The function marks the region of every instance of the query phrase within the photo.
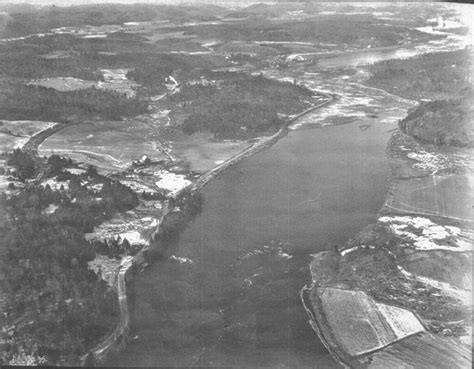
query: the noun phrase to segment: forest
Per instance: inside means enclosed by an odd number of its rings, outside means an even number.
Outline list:
[[[197,78],[207,73],[212,69],[226,65],[226,60],[222,57],[203,55],[186,55],[158,53],[148,53],[143,55],[135,62],[134,67],[127,75],[129,79],[133,80],[149,89],[153,89],[159,87],[165,82],[165,78],[171,75],[176,75],[181,79],[188,79]]]
[[[72,54],[66,57],[54,59],[46,59],[41,55],[39,50],[25,47],[6,47],[3,45],[0,49],[0,73],[9,77],[27,79],[38,79],[56,77],[68,77],[68,76],[85,80],[99,81],[103,81],[103,75],[97,70],[98,65],[94,65],[91,59],[86,53],[78,54]]]
[[[412,100],[420,100],[420,104],[409,112],[408,116],[399,123],[401,130],[423,142],[439,145],[472,146],[474,141],[474,134],[471,123],[473,115],[474,95],[470,78],[472,51],[465,49],[450,52],[427,54],[404,60],[392,60],[380,62],[368,67],[371,77],[366,83],[370,85],[382,88],[393,93]]]
[[[62,122],[69,122],[77,120],[93,119],[114,120],[120,120],[124,117],[135,116],[145,112],[148,106],[147,102],[134,98],[129,98],[116,92],[107,90],[100,90],[93,87],[81,90],[61,92],[51,88],[10,84],[9,88],[3,94],[0,99],[0,119],[13,120],[40,120]]]
[[[461,147],[472,147],[474,144],[474,131],[472,121],[474,114],[473,108],[474,96],[472,92],[461,99],[449,100],[439,100],[428,102],[424,102],[410,112],[407,117],[400,121],[399,125],[402,131],[410,135],[423,142],[438,145],[449,145]]]
[[[468,50],[459,50],[450,52],[430,54],[423,55],[413,58],[401,60],[390,60],[381,62],[368,66],[371,77],[366,83],[386,90],[409,99],[419,100],[420,99],[435,99],[439,100],[463,97],[471,87],[471,83],[466,76],[470,76],[470,60],[472,60],[472,51]]]
[[[228,77],[211,85],[203,83],[183,85],[178,93],[168,96],[171,102],[182,105],[187,115],[181,127],[184,133],[189,134],[199,131],[207,131],[213,133],[216,139],[247,139],[263,133],[272,133],[279,129],[284,122],[282,116],[297,113],[309,107],[309,101],[314,93],[306,88],[293,83],[276,81],[259,76],[252,77],[244,74],[232,73],[228,74],[222,73],[211,74],[207,77],[220,76]]]
[[[27,352],[35,357],[45,357],[48,365],[78,362],[78,357],[94,345],[113,328],[118,317],[118,308],[115,295],[88,267],[87,263],[95,257],[98,246],[85,240],[84,233],[92,231],[94,227],[118,212],[130,210],[139,203],[135,193],[127,187],[98,174],[92,165],[82,175],[75,175],[63,170],[76,165],[70,160],[53,155],[45,162],[39,161],[18,149],[8,157],[8,163],[16,167],[16,173],[26,173],[29,169],[33,173],[43,172],[44,177],[68,183],[69,189],[52,190],[49,185],[41,186],[33,182],[17,195],[8,197],[3,193],[0,198],[0,206],[8,214],[0,232],[0,283],[5,294],[7,310],[2,319],[13,335],[4,337],[7,343],[2,364],[7,363],[15,353],[15,347],[23,346]],[[103,184],[99,192],[88,187],[86,183]],[[47,211],[52,205],[54,211]]]

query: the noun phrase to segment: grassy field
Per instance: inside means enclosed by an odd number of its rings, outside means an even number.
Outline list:
[[[217,165],[242,151],[251,145],[244,141],[217,141],[213,139],[211,134],[196,133],[192,135],[185,137],[181,140],[175,142],[172,150],[172,154],[175,158],[182,159],[190,164],[190,170],[196,172],[201,173],[211,169]]]
[[[387,211],[400,214],[407,213],[422,214],[443,217],[447,217],[464,221],[471,221],[474,217],[474,212],[471,205],[474,201],[474,197],[471,191],[472,176],[466,175],[452,175],[440,177],[433,176],[396,181],[393,189],[393,193],[388,199],[384,208]]]
[[[155,143],[157,133],[146,124],[135,122],[95,122],[72,125],[49,137],[39,148],[40,155],[50,155],[54,153],[69,156],[78,161],[93,164],[102,169],[115,171],[125,168],[135,160],[140,159],[145,153],[153,162],[166,159]]]
[[[134,97],[140,85],[127,79],[126,75],[128,71],[127,69],[103,69],[99,71],[105,81],[91,81],[79,79],[71,77],[57,77],[35,80],[29,83],[29,85],[42,86],[40,87],[51,88],[63,92],[73,91],[91,88],[95,88],[112,91],[125,95],[128,97]]]
[[[30,137],[39,132],[56,124],[55,122],[33,121],[4,121],[0,120],[0,152],[11,152],[15,147],[20,147],[27,142]]]

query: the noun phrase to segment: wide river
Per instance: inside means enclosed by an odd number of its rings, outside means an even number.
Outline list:
[[[270,148],[240,162],[212,181],[203,190],[205,200],[202,212],[182,235],[175,253],[177,258],[152,264],[134,282],[131,307],[133,333],[139,337],[114,359],[107,365],[146,366],[186,366],[297,368],[311,367],[338,368],[310,327],[298,294],[301,287],[310,281],[308,266],[311,254],[343,243],[372,221],[381,207],[388,189],[389,171],[385,150],[394,122],[382,123],[373,118],[360,118],[349,124],[294,130]],[[324,109],[327,119],[339,117],[336,104]]]
[[[105,363],[110,366],[197,367],[339,368],[310,327],[298,293],[302,286],[310,281],[309,268],[311,254],[342,244],[375,219],[387,193],[390,173],[385,151],[391,131],[413,103],[359,84],[365,77],[364,71],[356,67],[355,74],[341,68],[326,73],[316,66],[312,70],[295,68],[280,75],[266,74],[274,78],[294,77],[308,86],[336,94],[339,98],[333,103],[303,118],[292,126],[293,130],[271,147],[238,163],[213,180],[203,189],[204,201],[202,212],[183,233],[171,259],[155,263],[137,276],[133,283],[131,300],[132,334],[137,336],[120,354]],[[334,61],[338,68],[339,55]]]

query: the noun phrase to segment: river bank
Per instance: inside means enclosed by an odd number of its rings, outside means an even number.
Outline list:
[[[133,274],[147,266],[147,254],[150,246],[146,245],[134,257],[130,257],[123,259],[117,274],[116,284],[117,294],[120,310],[120,318],[117,326],[114,330],[107,338],[86,354],[81,357],[81,365],[87,365],[101,363],[105,361],[112,352],[116,352],[127,343],[130,327],[130,316],[127,299],[127,291],[126,286],[127,280],[133,279]],[[176,199],[185,191],[196,192],[200,190],[214,178],[228,168],[244,158],[252,155],[270,146],[283,136],[288,133],[288,127],[304,116],[318,109],[331,104],[334,100],[336,96],[317,91],[319,94],[327,99],[316,105],[311,107],[287,120],[278,132],[268,137],[263,137],[251,146],[240,153],[230,158],[197,178],[195,182],[177,192],[173,193],[171,198]],[[156,230],[153,234],[157,234],[163,221],[163,219],[175,209],[166,201]]]
[[[472,189],[470,185],[472,176],[472,150],[449,148],[438,148],[433,145],[423,145],[396,129],[392,136],[387,148],[392,170],[391,187],[376,223],[368,226],[343,246],[331,251],[317,254],[311,264],[312,284],[302,289],[302,298],[313,328],[336,360],[345,366],[366,368],[402,366],[468,368],[471,362],[470,346],[472,341],[472,246]]]

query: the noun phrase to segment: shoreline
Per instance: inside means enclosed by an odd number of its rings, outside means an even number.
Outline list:
[[[81,366],[87,366],[87,361],[91,360],[95,363],[100,363],[105,361],[108,355],[126,345],[130,329],[130,315],[128,307],[128,302],[126,286],[126,281],[131,271],[146,267],[147,264],[145,255],[149,248],[149,244],[141,249],[136,255],[128,259],[123,260],[117,272],[117,298],[119,303],[120,313],[119,322],[112,332],[101,342],[80,357],[80,362]],[[307,109],[286,121],[280,129],[273,135],[259,139],[256,143],[230,158],[203,174],[195,181],[174,194],[171,198],[175,198],[185,191],[191,189],[191,194],[200,190],[213,179],[227,169],[241,160],[257,153],[271,146],[281,138],[285,136],[289,131],[288,127],[297,120],[309,113],[330,104],[335,101],[335,95],[329,94],[319,91],[314,91],[320,95],[328,99]],[[158,231],[165,216],[170,213],[173,209],[169,207],[167,199],[157,227],[153,234]],[[133,278],[133,274],[129,277]]]
[[[408,364],[405,360],[412,360],[419,365],[428,367],[437,361],[443,365],[449,362],[451,367],[464,368],[464,364],[469,361],[469,348],[456,338],[439,334],[432,330],[432,322],[420,316],[417,308],[410,308],[401,302],[386,301],[371,290],[370,284],[365,287],[354,286],[344,280],[341,264],[345,262],[355,268],[359,266],[357,259],[351,264],[344,260],[346,254],[361,250],[373,249],[385,253],[394,261],[398,258],[387,246],[371,245],[370,238],[385,237],[380,229],[375,228],[380,225],[379,217],[422,217],[433,221],[441,226],[454,225],[464,228],[472,226],[472,222],[446,215],[423,213],[419,211],[401,212],[390,206],[395,190],[396,181],[401,179],[393,165],[395,160],[404,160],[404,157],[395,159],[394,152],[400,145],[391,141],[396,134],[402,134],[411,139],[416,140],[403,132],[397,126],[387,143],[387,159],[391,168],[390,183],[385,199],[375,221],[355,234],[353,238],[343,245],[336,251],[322,252],[314,255],[310,267],[312,281],[300,289],[300,297],[311,326],[332,357],[345,368],[366,366],[370,368],[373,360],[375,366]],[[380,347],[376,347],[359,354],[351,353],[347,340],[338,336],[337,327],[328,317],[328,305],[332,305],[325,295],[326,289],[365,294],[375,305],[382,304],[404,310],[412,315],[423,328],[418,331],[402,335]],[[422,273],[408,273],[403,267],[397,266],[403,276],[413,276],[421,282],[424,278]],[[316,271],[328,262],[336,264],[335,271]],[[417,176],[402,177],[403,179],[432,178],[436,177],[436,172]],[[375,232],[375,236],[368,236],[369,242],[365,245],[361,243],[367,232]],[[370,271],[374,278],[378,277],[376,267],[384,266],[374,266],[374,271]],[[450,353],[443,356],[441,351],[444,347]],[[368,320],[367,324],[377,331],[372,321]],[[402,326],[405,322],[401,316],[397,321]],[[428,253],[431,251],[422,249],[414,251]],[[358,316],[359,311],[351,312]],[[470,306],[464,306],[469,312]],[[359,238],[359,245],[354,241]],[[442,282],[442,279],[431,279]],[[333,308],[341,310],[333,304]],[[445,322],[440,318],[441,324]],[[394,286],[395,290],[400,286]],[[392,290],[391,294],[397,293]]]

